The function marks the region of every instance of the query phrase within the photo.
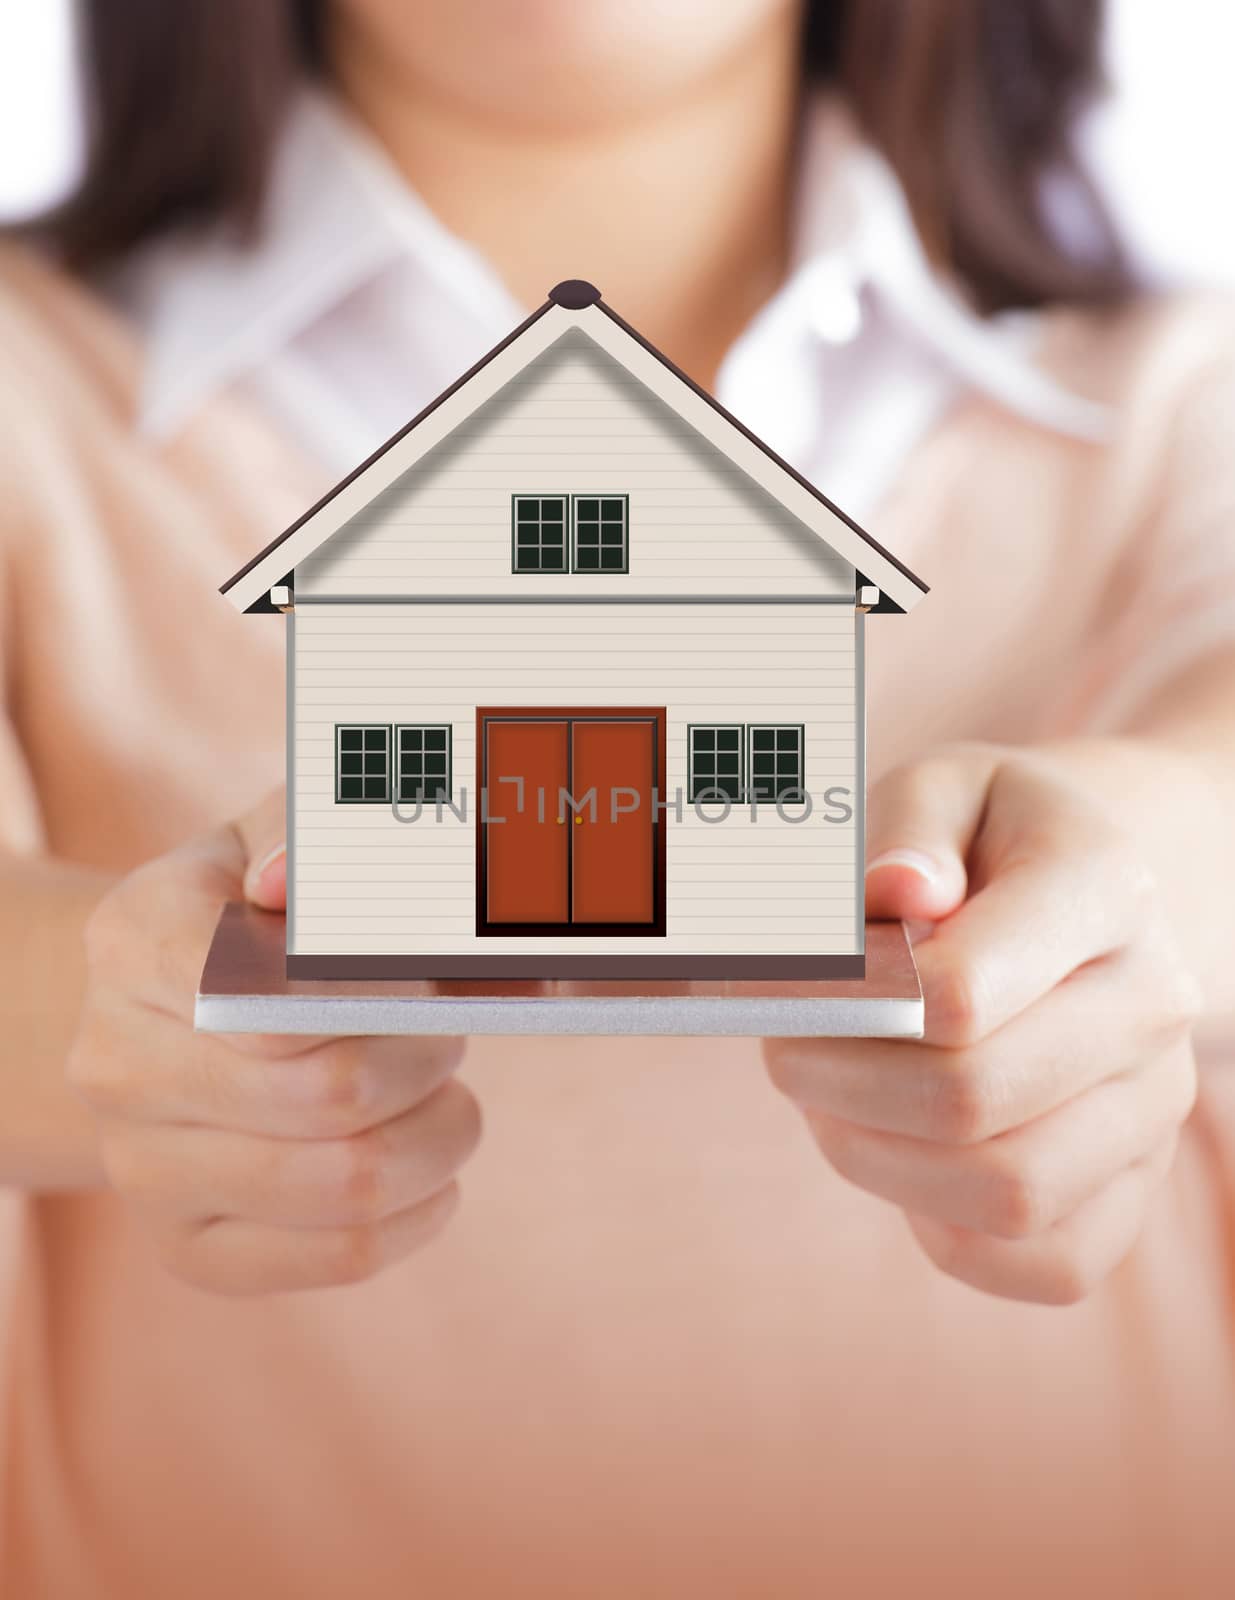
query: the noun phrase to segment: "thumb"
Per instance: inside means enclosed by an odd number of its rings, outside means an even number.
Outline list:
[[[966,859],[983,810],[995,762],[990,752],[973,750],[936,757],[895,769],[872,788],[868,806],[866,889],[866,910],[869,917],[935,922],[952,913],[964,902],[967,888]]]
[[[252,903],[268,910],[283,910],[286,904],[286,826],[285,789],[279,788],[271,793],[254,809],[236,821],[235,827],[245,854],[244,895]]]

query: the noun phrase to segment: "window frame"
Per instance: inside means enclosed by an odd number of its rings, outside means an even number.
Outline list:
[[[687,796],[689,805],[716,806],[744,804],[747,785],[746,754],[746,727],[742,722],[687,723],[688,768],[687,773]],[[710,795],[705,798],[695,799],[695,764],[696,754],[694,736],[697,731],[730,732],[736,731],[738,735],[738,796]],[[714,773],[713,782],[705,787],[716,788]]]
[[[570,497],[570,556],[572,573],[589,577],[625,575],[629,573],[630,547],[630,524],[629,493],[587,491],[580,493],[572,493]],[[620,567],[581,569],[578,564],[578,501],[592,499],[599,501],[620,501],[622,506],[622,563]],[[603,515],[597,515],[597,529],[604,529]],[[603,543],[596,548],[603,550]]]
[[[422,735],[427,732],[444,732],[446,736],[445,747],[445,791],[440,803],[453,804],[453,728],[451,723],[426,724],[418,723],[393,724],[392,755],[393,768],[392,777],[392,793],[400,804],[416,804],[415,797],[404,796],[403,789],[401,734],[409,730],[419,731]],[[439,801],[439,795],[422,796],[420,803],[424,805],[436,805]],[[423,765],[424,745],[421,749]]]
[[[511,575],[538,577],[554,577],[568,575],[571,570],[573,539],[573,515],[572,498],[569,493],[557,491],[521,491],[511,493]],[[563,563],[560,568],[524,567],[519,564],[518,515],[519,503],[524,500],[558,500],[563,505]],[[543,525],[543,514],[538,511],[538,556],[542,554],[544,548],[540,535]]]
[[[777,723],[746,723],[747,745],[747,799],[762,805],[793,804],[803,804],[806,791],[805,758],[805,724]],[[770,795],[756,794],[754,735],[757,731],[777,733],[784,731],[796,732],[798,740],[798,782],[792,787],[799,799],[780,799],[779,773],[775,774],[777,791]],[[779,757],[779,751],[774,744],[773,755]]]
[[[391,801],[393,774],[393,737],[391,724],[336,722],[334,726],[334,802],[340,805],[389,805]],[[362,795],[358,797],[345,797],[341,792],[343,774],[341,763],[343,753],[341,736],[344,731],[359,731],[363,733],[384,730],[386,764],[384,796],[378,798]],[[367,754],[362,740],[361,755]],[[362,785],[367,775],[361,772]]]

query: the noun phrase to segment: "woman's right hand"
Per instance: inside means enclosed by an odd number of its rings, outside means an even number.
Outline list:
[[[78,1034],[69,1057],[69,1079],[96,1115],[104,1165],[111,1183],[143,1214],[161,1256],[176,1276],[219,1293],[246,1294],[344,1284],[365,1279],[421,1245],[441,1228],[457,1202],[456,1174],[478,1144],[481,1117],[474,1097],[454,1076],[464,1045],[456,1038],[321,1038],[198,1034],[192,1026],[196,985],[221,904],[242,897],[273,911],[285,904],[284,809],[280,791],[242,821],[152,862],[121,880],[102,900],[86,928],[88,982]]]

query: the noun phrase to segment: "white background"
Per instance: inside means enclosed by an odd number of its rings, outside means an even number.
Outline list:
[[[1113,96],[1084,129],[1084,146],[1137,258],[1151,276],[1165,280],[1235,280],[1235,5],[1229,0],[1110,0],[1108,50]],[[70,184],[81,154],[72,67],[71,0],[0,0],[0,218],[14,218],[38,209]]]

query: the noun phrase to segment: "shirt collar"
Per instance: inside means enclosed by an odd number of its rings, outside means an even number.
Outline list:
[[[1098,441],[1108,432],[1108,410],[1057,383],[1036,361],[1042,318],[1029,311],[982,317],[927,259],[901,185],[887,161],[860,137],[849,109],[836,96],[820,95],[809,105],[803,134],[797,226],[788,279],[733,350],[788,329],[807,330],[824,345],[847,346],[858,337],[873,311],[960,381],[1023,419],[1069,436]]]
[[[221,236],[161,240],[138,253],[109,287],[142,334],[146,351],[138,423],[155,436],[170,434],[208,397],[256,369],[392,266],[411,267],[428,304],[444,296],[499,338],[525,314],[485,259],[441,224],[365,132],[320,91],[304,93],[279,144],[256,242],[250,246]],[[862,330],[865,307],[874,301],[907,337],[939,359],[961,382],[1036,425],[1090,440],[1104,435],[1107,412],[1056,383],[1035,362],[1037,319],[1020,314],[981,319],[925,258],[903,191],[887,163],[858,136],[847,110],[832,96],[818,96],[809,107],[803,133],[795,241],[788,278],[733,349],[792,329],[824,344],[849,344]]]
[[[446,296],[493,326],[493,343],[526,315],[479,254],[445,228],[399,174],[374,140],[322,92],[307,90],[294,109],[277,151],[255,241],[246,243],[217,234],[159,240],[141,252],[106,286],[143,335],[145,362],[139,401],[139,425],[157,437],[174,432],[205,399],[258,367],[392,266],[412,264],[427,301]]]

